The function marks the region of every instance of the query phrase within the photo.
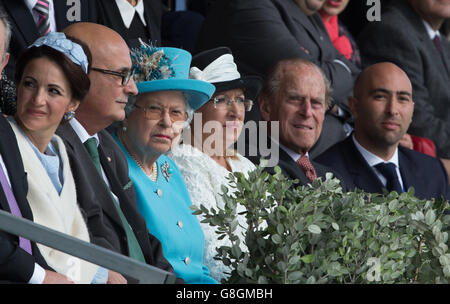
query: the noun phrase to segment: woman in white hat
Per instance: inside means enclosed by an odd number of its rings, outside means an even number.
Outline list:
[[[255,169],[254,164],[236,151],[233,147],[242,131],[246,111],[251,111],[253,101],[248,97],[256,97],[262,85],[260,77],[241,77],[229,48],[220,47],[202,52],[194,56],[191,66],[190,75],[192,79],[204,80],[214,85],[216,89],[211,99],[197,110],[190,127],[191,143],[186,141],[172,150],[171,155],[181,171],[193,203],[198,206],[203,205],[208,208],[217,207],[224,208],[222,186],[227,186],[230,194],[235,190],[230,187],[228,177],[231,172],[242,172],[246,174]],[[217,252],[216,248],[232,245],[225,239],[219,240],[214,228],[207,223],[201,223],[206,239],[205,254],[205,263],[210,270],[211,276],[219,281],[227,276],[231,269],[220,261],[213,259]],[[239,244],[242,251],[246,250],[243,233],[247,226],[244,215],[239,215],[238,220],[239,224],[235,233],[240,237]],[[204,220],[201,215],[199,220]]]

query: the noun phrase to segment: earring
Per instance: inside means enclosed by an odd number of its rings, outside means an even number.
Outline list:
[[[69,111],[65,113],[64,116],[64,120],[68,121],[72,119],[74,117],[75,113],[75,111]]]
[[[123,126],[122,129],[123,132],[126,132],[127,131],[127,127],[125,126]]]

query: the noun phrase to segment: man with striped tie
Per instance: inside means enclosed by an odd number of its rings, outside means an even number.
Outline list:
[[[275,64],[266,75],[264,85],[259,97],[259,101],[262,118],[270,123],[279,123],[279,134],[272,133],[269,138],[271,155],[263,155],[261,150],[258,156],[248,156],[251,161],[258,165],[262,155],[271,163],[279,154],[279,158],[275,162],[287,177],[293,179],[298,179],[301,185],[313,182],[318,177],[324,178],[326,172],[332,172],[330,169],[311,161],[309,157],[309,152],[316,142],[321,134],[325,113],[331,102],[331,87],[322,70],[312,62],[302,59],[284,59]],[[269,173],[274,173],[273,164],[265,168]],[[278,155],[274,156],[273,151],[278,151]],[[271,127],[272,132],[275,128]]]
[[[21,237],[19,237],[0,231],[0,282],[33,283],[70,283],[71,281],[65,276],[52,271],[41,255],[38,248],[35,243]],[[27,193],[27,183],[26,176],[15,136],[10,126],[4,117],[0,114],[0,209],[29,220],[33,220],[33,216],[26,197]],[[7,15],[0,6],[0,72],[8,61],[9,55],[7,52],[8,45],[11,34],[11,29],[7,19]]]
[[[82,21],[98,22],[95,1],[89,0],[70,1],[62,0],[0,0],[0,4],[2,4],[9,17],[12,27],[12,36],[10,46],[10,59],[5,71],[9,79],[14,79],[14,67],[17,58],[23,50],[33,43],[39,37],[47,34],[51,31],[61,31],[71,24]]]

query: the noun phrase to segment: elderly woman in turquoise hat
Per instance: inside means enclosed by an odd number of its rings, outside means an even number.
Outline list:
[[[187,125],[192,115],[193,111],[209,100],[214,91],[214,86],[204,81],[188,79],[191,56],[187,51],[175,48],[156,48],[143,44],[140,48],[133,51],[131,55],[135,72],[134,78],[138,89],[138,95],[129,101],[126,108],[126,118],[113,136],[125,153],[129,167],[129,175],[134,184],[139,211],[146,221],[149,231],[161,241],[164,255],[173,267],[176,274],[188,283],[218,283],[209,274],[209,270],[203,263],[204,237],[200,224],[190,208],[192,203],[180,172],[174,162],[164,154],[177,144],[183,127]]]

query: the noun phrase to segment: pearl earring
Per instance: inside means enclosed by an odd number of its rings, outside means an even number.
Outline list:
[[[64,120],[68,121],[72,119],[74,117],[75,113],[75,111],[69,111],[65,113],[64,116]]]

